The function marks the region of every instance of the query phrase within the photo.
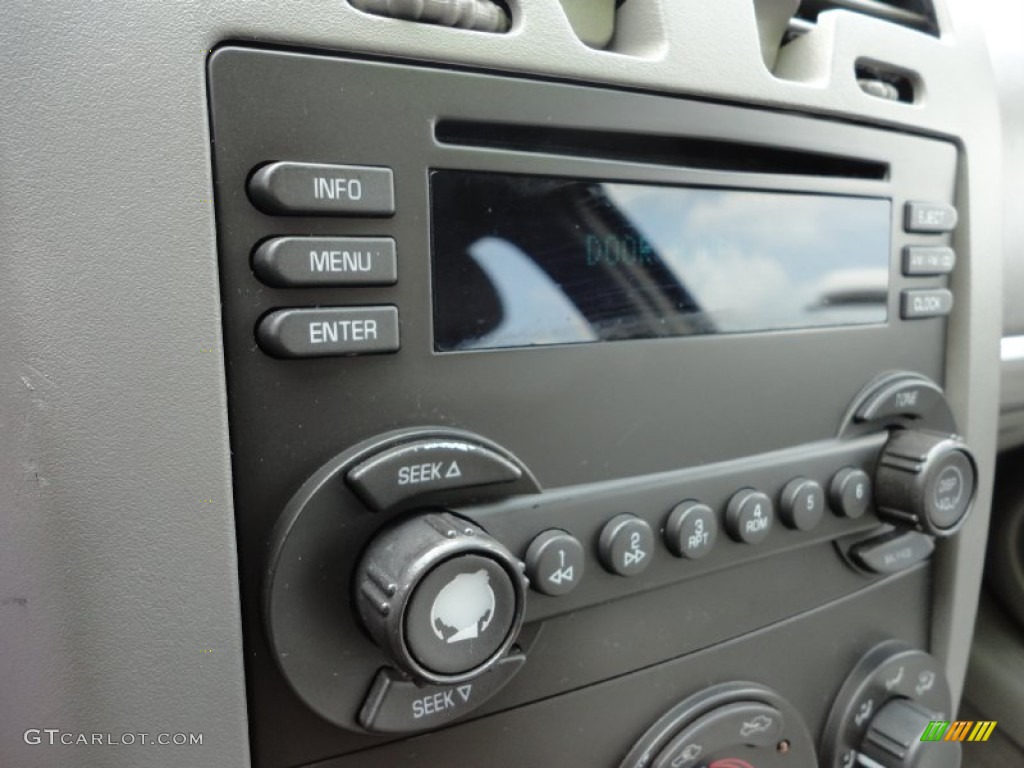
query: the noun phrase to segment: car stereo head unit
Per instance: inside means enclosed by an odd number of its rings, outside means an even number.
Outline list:
[[[931,551],[961,525],[975,494],[974,467],[943,396],[947,315],[953,302],[956,147],[947,141],[823,119],[647,94],[312,54],[227,46],[211,55],[209,77],[232,449],[254,749],[261,767],[431,764],[550,765],[554,754],[575,756],[571,764],[614,767],[657,750],[674,766],[675,727],[723,707],[758,713],[765,734],[744,736],[752,763],[775,765],[785,740],[791,766],[815,765],[815,750],[842,765],[868,726],[826,712],[842,690],[862,691],[908,648],[928,648]],[[842,686],[850,669],[885,637],[899,642],[873,657],[857,685]],[[527,717],[531,735],[508,750],[466,753],[515,732]],[[940,680],[917,703],[932,712],[950,697]],[[914,675],[938,675],[931,656],[914,651]],[[622,695],[634,704],[626,711],[607,705]]]

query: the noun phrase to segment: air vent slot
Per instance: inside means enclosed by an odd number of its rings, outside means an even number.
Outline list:
[[[690,168],[742,172],[881,180],[887,179],[889,169],[886,163],[835,155],[778,148],[755,144],[699,138],[597,131],[544,126],[530,126],[457,120],[445,120],[438,123],[435,130],[436,139],[444,144],[522,152],[551,154]]]
[[[809,30],[815,24],[820,13],[831,10],[846,10],[870,16],[938,37],[939,31],[934,7],[931,0],[802,0],[789,25],[789,37],[797,36]]]
[[[510,25],[510,16],[503,0],[349,0],[350,4],[360,10],[370,14],[411,21],[453,27],[475,31],[498,33],[508,32]]]

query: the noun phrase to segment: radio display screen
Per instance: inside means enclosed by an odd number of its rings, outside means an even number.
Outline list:
[[[875,198],[698,187],[683,187],[438,169],[431,174],[434,344],[437,352],[885,323],[887,316],[890,260],[890,200]]]

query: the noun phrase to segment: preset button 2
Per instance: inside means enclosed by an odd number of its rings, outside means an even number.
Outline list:
[[[252,268],[255,274],[263,282],[276,288],[363,285],[391,285],[397,281],[396,243],[392,238],[376,237],[279,237],[262,242],[253,254]]]
[[[630,514],[623,514],[615,517],[605,525],[599,539],[599,556],[606,569],[615,574],[622,576],[634,576],[646,570],[652,560],[654,549],[654,535],[650,525],[642,519]]]

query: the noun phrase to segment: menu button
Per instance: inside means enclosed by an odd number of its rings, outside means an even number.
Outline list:
[[[396,242],[391,238],[377,237],[280,237],[265,241],[254,251],[252,264],[254,272],[262,282],[277,287],[304,287],[366,285],[393,285],[397,280]]]

